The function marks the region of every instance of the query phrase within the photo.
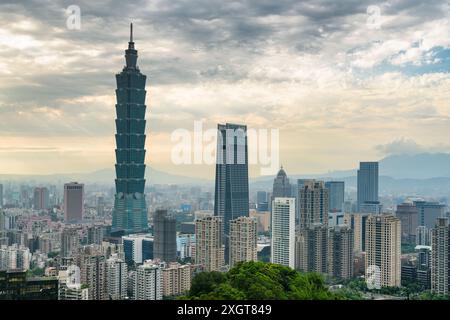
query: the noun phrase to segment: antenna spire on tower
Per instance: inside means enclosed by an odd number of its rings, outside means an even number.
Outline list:
[[[130,42],[133,42],[133,23],[131,23],[130,26]]]

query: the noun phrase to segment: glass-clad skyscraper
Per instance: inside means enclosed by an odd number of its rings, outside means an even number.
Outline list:
[[[227,261],[228,257],[229,241],[228,242],[230,221],[242,216],[249,216],[249,197],[248,174],[248,157],[247,134],[247,128],[245,125],[231,124],[218,124],[217,149],[217,157],[215,183],[215,192],[214,215],[223,217],[224,238],[225,246],[225,260]]]
[[[360,162],[360,167],[357,173],[357,210],[361,211],[362,206],[366,204],[366,203],[375,207],[379,200],[378,195],[379,169],[378,162]]]
[[[146,231],[148,227],[146,205],[144,192],[145,182],[144,176],[145,172],[145,142],[146,136],[145,132],[146,122],[145,117],[146,107],[145,103],[146,93],[145,87],[146,81],[146,76],[142,74],[136,64],[138,55],[134,47],[132,23],[131,25],[129,47],[125,52],[126,64],[121,73],[116,75],[117,86],[116,95],[117,100],[116,109],[116,152],[116,178],[115,182],[116,188],[112,227],[112,232],[116,234],[128,234]]]

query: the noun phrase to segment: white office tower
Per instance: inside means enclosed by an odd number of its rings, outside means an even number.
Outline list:
[[[131,234],[123,237],[122,238],[123,249],[125,262],[129,264],[134,263],[141,264],[145,260],[153,258],[153,253],[150,254],[150,251],[153,251],[153,237],[148,234]]]
[[[288,266],[294,269],[295,263],[295,198],[275,198],[272,203],[271,234],[271,262],[277,264]]]
[[[450,238],[450,230],[448,218],[438,218],[436,224],[435,228],[432,229],[431,271],[431,292],[438,294],[449,294],[450,290],[449,272],[450,252],[449,240]]]
[[[134,286],[134,296],[133,294],[135,300],[162,300],[162,296],[163,292],[162,288],[162,284],[161,265],[151,260],[146,260],[142,265],[138,266],[135,274],[134,275],[135,278],[133,282]]]
[[[365,258],[366,278],[367,280],[373,273],[380,282],[375,284],[378,287],[400,287],[401,283],[401,220],[392,215],[386,213],[381,215],[369,215],[366,222],[366,242],[365,246],[366,252]]]
[[[127,281],[128,269],[126,264],[123,260],[119,258],[117,254],[112,254],[110,258],[107,261],[106,271],[107,275],[107,295],[110,300],[124,300],[127,296]]]
[[[257,261],[257,223],[255,218],[249,217],[237,217],[239,218],[230,221],[230,254],[229,261],[232,268],[237,262],[253,261]]]

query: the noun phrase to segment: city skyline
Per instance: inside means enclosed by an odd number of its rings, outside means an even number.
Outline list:
[[[449,35],[450,3],[391,0],[377,4],[350,0],[337,4],[324,0],[193,1],[139,0],[132,3],[114,0],[93,3],[86,0],[70,5],[61,0],[43,2],[28,0],[20,4],[7,0],[0,4],[0,21],[0,170],[0,300],[172,300],[230,300],[230,314],[264,316],[275,300],[450,300],[450,144],[446,141],[450,120],[450,39]],[[268,300],[265,310],[263,304],[240,304],[244,301]],[[176,315],[190,314],[187,302]]]
[[[0,163],[1,173],[45,174],[52,173],[86,172],[113,167],[114,147],[114,96],[109,89],[114,86],[112,77],[121,61],[121,44],[127,37],[127,23],[135,22],[145,69],[151,77],[149,132],[147,161],[157,169],[176,174],[188,172],[190,176],[213,177],[214,165],[174,165],[170,160],[170,133],[179,128],[192,129],[194,120],[205,120],[205,127],[214,128],[217,123],[230,122],[244,123],[250,128],[280,128],[280,158],[289,171],[314,173],[353,168],[360,161],[374,161],[394,153],[449,152],[445,135],[448,124],[447,92],[449,87],[448,62],[448,11],[445,4],[437,3],[422,4],[397,1],[382,4],[379,29],[370,25],[369,2],[358,4],[346,3],[341,9],[332,4],[319,2],[298,4],[290,1],[270,5],[266,2],[205,5],[198,11],[183,3],[167,5],[142,1],[136,7],[112,0],[109,7],[81,1],[81,30],[69,30],[66,26],[66,4],[61,1],[37,6],[31,1],[25,4],[3,3],[1,12],[11,12],[3,17],[0,41],[3,46],[0,81],[0,114],[4,120],[0,135],[2,139]],[[114,23],[118,11],[121,15],[120,22]],[[332,165],[328,156],[334,154]]]

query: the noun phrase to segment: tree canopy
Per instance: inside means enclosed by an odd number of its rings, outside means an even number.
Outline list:
[[[252,261],[238,264],[226,273],[212,272],[206,272],[196,275],[193,280],[191,288],[187,296],[181,297],[179,299],[224,300],[321,300],[342,299],[342,296],[329,291],[321,275],[316,273],[301,273],[290,268],[276,264]]]

